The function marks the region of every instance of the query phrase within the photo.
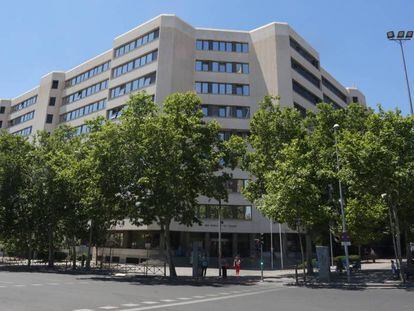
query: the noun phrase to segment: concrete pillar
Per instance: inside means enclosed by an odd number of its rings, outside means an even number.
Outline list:
[[[253,233],[249,233],[249,239],[250,251],[250,255],[252,256],[256,254],[255,244],[254,240],[256,235]]]
[[[238,237],[237,233],[233,233],[232,236],[232,252],[233,256],[237,255],[238,253]]]
[[[211,243],[210,234],[211,233],[207,232],[205,233],[204,234],[204,249],[207,253],[207,256],[211,255],[210,254],[210,249]]]

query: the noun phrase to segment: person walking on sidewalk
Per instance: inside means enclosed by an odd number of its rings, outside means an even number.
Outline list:
[[[204,277],[206,276],[206,274],[208,266],[208,259],[206,255],[204,254],[201,259],[201,272],[202,270],[201,276]]]
[[[239,255],[237,255],[234,260],[233,266],[234,266],[236,272],[236,276],[239,276],[240,274],[241,263],[241,259],[240,259]]]

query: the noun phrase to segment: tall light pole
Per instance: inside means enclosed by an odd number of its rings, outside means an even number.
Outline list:
[[[273,256],[274,252],[273,245],[273,222],[270,218],[270,252],[271,268],[273,271],[274,267],[274,261]]]
[[[342,243],[344,247],[345,254],[346,260],[346,266],[347,278],[348,284],[350,281],[350,275],[349,258],[348,245],[350,245],[350,243],[347,234],[346,227],[346,223],[344,207],[344,199],[342,189],[341,179],[338,176],[338,181],[340,197],[341,216],[342,218]],[[338,150],[337,139],[337,131],[338,131],[340,127],[337,123],[333,127],[335,134],[334,132],[335,144],[336,155],[337,169],[338,174],[340,170],[340,162]]]
[[[407,87],[408,94],[409,98],[410,109],[411,115],[414,115],[414,112],[412,100],[410,87],[407,69],[404,52],[403,43],[412,39],[414,34],[414,31],[398,31],[396,37],[394,31],[388,31],[387,34],[387,38],[392,41],[399,43],[401,50],[402,57],[405,76]]]
[[[219,199],[218,202],[219,202],[218,219],[218,258],[219,276],[222,276],[222,257],[221,232],[222,228],[221,209],[221,199]]]
[[[280,223],[279,224],[279,240],[280,254],[281,268],[283,271],[284,267],[283,254],[283,250],[282,233],[282,227]]]

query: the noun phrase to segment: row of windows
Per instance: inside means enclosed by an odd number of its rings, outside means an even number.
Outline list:
[[[323,100],[325,103],[329,103],[332,104],[335,109],[340,109],[342,108],[338,103],[333,100],[328,96],[325,94],[323,94]]]
[[[218,219],[219,214],[219,210],[221,210],[221,218],[231,220],[246,220],[250,221],[252,218],[252,206],[248,205],[244,206],[245,205],[222,205],[221,208],[217,205],[200,205],[197,211],[197,215],[199,219]]]
[[[324,77],[322,77],[322,84],[337,96],[345,102],[346,102],[347,98],[347,96],[342,92],[328,80]]]
[[[317,77],[312,73],[304,67],[298,62],[292,58],[291,59],[291,66],[293,70],[294,70],[307,80],[318,88],[320,88],[320,81],[318,77]]]
[[[30,120],[34,118],[34,111],[32,111],[23,115],[13,119],[9,121],[9,125],[12,126],[20,124]]]
[[[112,74],[114,78],[122,75],[133,70],[141,67],[156,60],[157,59],[158,49],[147,54],[133,60],[125,64],[119,66],[113,69]]]
[[[14,112],[19,111],[25,108],[35,104],[37,101],[37,95],[34,96],[27,99],[22,102],[11,107],[11,112]]]
[[[315,67],[319,69],[319,61],[310,53],[297,42],[297,41],[290,37],[290,46],[308,61]]]
[[[214,72],[231,73],[239,73],[248,74],[249,72],[249,64],[245,63],[225,62],[221,62],[205,60],[197,60],[195,64],[195,70],[198,71]]]
[[[105,81],[100,82],[89,87],[72,94],[68,96],[63,99],[63,105],[68,104],[79,100],[89,96],[96,93],[100,91],[108,88],[108,80],[103,80]]]
[[[99,101],[82,107],[78,109],[71,111],[60,116],[60,122],[66,122],[82,117],[103,109],[106,108],[106,99],[103,99]]]
[[[247,185],[249,181],[248,179],[232,179],[227,182],[227,187],[230,192],[237,193],[242,193],[243,190]]]
[[[231,95],[250,96],[250,90],[249,85],[243,84],[222,83],[206,82],[196,82],[195,85],[197,93],[202,94],[214,94],[227,95]]]
[[[251,133],[247,130],[225,130],[219,132],[219,138],[224,141],[226,141],[228,140],[234,135],[238,136],[244,139],[247,139],[250,134]]]
[[[232,106],[209,105],[202,105],[202,110],[205,117],[210,117],[233,118],[239,118],[243,119],[250,118],[250,107]]]
[[[18,131],[11,133],[14,135],[28,136],[29,135],[32,133],[32,126],[25,128]]]
[[[115,98],[143,88],[155,83],[156,77],[156,73],[154,72],[147,75],[134,80],[111,89],[110,94],[110,98]]]
[[[159,29],[156,29],[134,40],[115,49],[115,56],[116,58],[121,56],[148,43],[153,41],[159,37]]]
[[[315,105],[322,102],[322,100],[317,96],[294,80],[292,80],[293,90],[294,91],[310,102]]]
[[[87,71],[83,73],[78,75],[71,79],[66,81],[65,84],[66,87],[70,87],[80,83],[97,75],[108,70],[110,67],[110,61],[108,61]]]
[[[249,47],[248,43],[238,42],[219,41],[211,40],[196,40],[196,49],[199,50],[209,50],[214,51],[229,52],[244,53],[248,53],[249,51]]]

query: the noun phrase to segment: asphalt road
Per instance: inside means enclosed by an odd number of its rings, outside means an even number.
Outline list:
[[[191,310],[203,311],[220,310],[238,311],[251,310],[276,310],[291,311],[304,310],[308,311],[363,310],[387,311],[392,310],[414,310],[414,289],[366,289],[362,290],[301,288],[286,286],[280,282],[266,282],[262,283],[250,282],[230,282],[225,284],[220,281],[198,282],[198,283],[182,281],[176,282],[167,282],[155,279],[127,279],[123,277],[113,278],[88,275],[74,275],[50,273],[6,272],[2,271],[0,275],[0,311],[11,311],[92,311],[113,310],[117,311],[168,310],[186,311]]]

